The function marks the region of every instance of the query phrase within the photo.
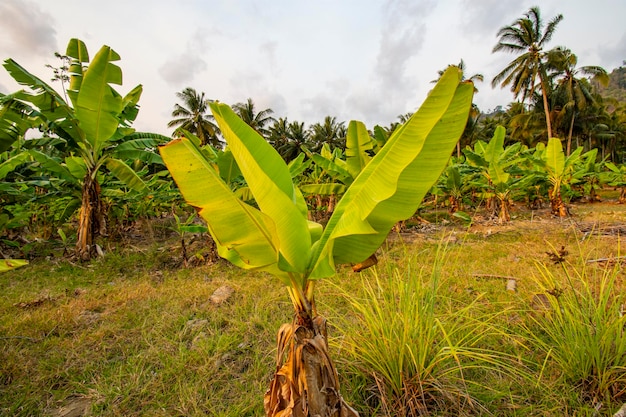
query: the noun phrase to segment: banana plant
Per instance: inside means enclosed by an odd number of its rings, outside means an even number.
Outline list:
[[[626,204],[626,164],[616,165],[612,162],[608,162],[604,165],[610,170],[604,173],[604,182],[611,186],[620,188],[620,194],[618,202],[621,204]]]
[[[474,189],[470,179],[476,175],[476,168],[465,162],[452,157],[450,162],[439,179],[435,188],[431,191],[437,198],[441,197],[447,202],[449,214],[462,213],[457,216],[463,216],[462,212],[465,208],[465,202],[471,196]]]
[[[364,124],[358,121],[351,121],[347,130],[345,159],[340,149],[336,147],[332,152],[326,142],[319,153],[306,152],[313,165],[305,179],[306,183],[300,186],[301,191],[306,195],[314,196],[317,200],[318,211],[323,204],[322,200],[327,199],[326,213],[331,214],[334,210],[336,198],[342,196],[358,175],[369,162],[376,143],[370,136]]]
[[[293,183],[290,170],[278,153],[256,132],[242,121],[227,105],[215,102],[211,104],[211,110],[254,197],[254,205],[245,203],[235,195],[196,145],[186,138],[177,139],[160,148],[161,155],[186,201],[199,211],[216,243],[219,255],[241,268],[269,272],[279,278],[285,286],[295,310],[294,322],[283,326],[279,329],[276,372],[264,399],[266,416],[293,416],[350,417],[359,415],[341,398],[336,369],[329,355],[325,319],[317,313],[314,296],[315,283],[320,279],[334,276],[336,265],[362,263],[371,259],[395,224],[412,216],[445,167],[466,123],[474,91],[472,82],[462,82],[459,68],[451,68],[446,71],[417,112],[388,139],[384,147],[365,165],[338,203],[326,226],[308,220],[307,207],[302,193]]]
[[[531,180],[531,176],[519,171],[522,159],[521,154],[522,143],[517,143],[506,148],[504,146],[506,130],[503,126],[498,126],[488,144],[481,141],[476,142],[473,152],[470,148],[464,150],[468,163],[478,169],[477,180],[472,182],[484,191],[489,206],[501,224],[510,221],[510,210],[512,193],[521,187],[523,183],[527,183]]]
[[[81,190],[81,206],[76,250],[79,258],[89,259],[94,251],[93,239],[97,235],[106,233],[105,211],[100,196],[101,192],[100,175],[105,169],[129,187],[138,190],[145,189],[145,184],[122,157],[144,158],[148,161],[159,162],[160,158],[153,150],[158,144],[168,141],[168,137],[147,133],[137,133],[130,126],[138,114],[138,101],[142,92],[142,86],[138,85],[123,97],[111,85],[122,85],[122,70],[113,63],[121,57],[108,46],[103,46],[90,62],[88,51],[84,43],[77,39],[70,39],[65,53],[70,59],[70,84],[67,92],[70,99],[70,104],[47,84],[27,71],[11,58],[4,61],[4,67],[19,84],[27,87],[30,91],[21,90],[15,93],[1,97],[0,149],[4,149],[25,136],[26,132],[38,130],[57,137],[63,142],[61,160],[38,150],[31,150],[29,155],[45,169],[74,184],[78,183]]]
[[[547,178],[551,185],[549,196],[552,214],[559,217],[565,217],[569,216],[569,210],[563,200],[562,191],[562,187],[569,186],[576,180],[574,177],[575,168],[581,159],[582,147],[577,148],[572,154],[566,157],[563,148],[560,138],[550,138],[546,147],[544,155],[541,159]]]

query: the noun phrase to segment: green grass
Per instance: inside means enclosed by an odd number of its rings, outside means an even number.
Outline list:
[[[224,262],[187,269],[179,268],[175,242],[155,242],[138,247],[109,244],[106,258],[77,265],[61,258],[37,259],[27,266],[0,275],[0,415],[20,416],[59,415],[59,411],[82,400],[95,416],[263,416],[263,396],[274,371],[275,336],[281,324],[292,320],[292,307],[286,292],[272,276],[242,271]],[[364,417],[384,410],[371,366],[353,351],[354,341],[366,334],[361,320],[371,308],[371,295],[391,301],[395,293],[383,291],[400,282],[413,283],[415,291],[432,287],[433,266],[438,264],[434,323],[439,322],[433,342],[442,344],[446,321],[458,332],[449,334],[449,346],[461,347],[465,342],[480,354],[497,352],[505,363],[516,362],[525,373],[512,373],[493,367],[467,367],[463,376],[442,373],[440,391],[476,402],[480,407],[459,408],[459,402],[441,401],[436,415],[502,415],[509,416],[592,415],[600,405],[599,415],[611,416],[626,399],[617,389],[596,398],[571,388],[578,383],[564,378],[563,361],[558,359],[557,348],[566,356],[577,351],[575,339],[559,345],[532,305],[534,295],[545,291],[542,273],[564,289],[571,286],[561,265],[554,265],[546,253],[565,245],[572,284],[581,300],[599,293],[590,286],[588,295],[582,282],[576,283],[574,271],[586,271],[584,277],[602,277],[606,263],[585,261],[618,256],[619,234],[606,232],[626,218],[626,208],[616,205],[575,206],[576,221],[552,219],[539,212],[501,227],[486,221],[466,226],[452,220],[445,226],[430,224],[407,234],[392,235],[379,253],[379,266],[356,275],[347,267],[341,267],[336,277],[320,283],[317,288],[317,310],[329,320],[332,352],[340,374],[343,395]],[[614,264],[611,294],[626,293],[623,264]],[[223,284],[235,289],[231,298],[221,305],[212,304],[208,297]],[[423,318],[422,306],[405,297],[403,306]],[[506,278],[516,278],[517,292],[506,291]],[[378,349],[397,350],[389,338]],[[462,333],[480,328],[486,330],[479,335]],[[368,309],[359,312],[354,298]],[[596,225],[592,232],[581,230],[587,225]],[[446,256],[441,256],[442,243],[446,246]]]

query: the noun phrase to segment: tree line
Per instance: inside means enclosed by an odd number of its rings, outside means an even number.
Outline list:
[[[552,137],[563,139],[566,155],[570,155],[574,147],[583,146],[587,149],[599,148],[599,156],[622,164],[626,154],[626,104],[599,93],[602,87],[608,85],[610,75],[600,66],[578,66],[578,56],[565,46],[547,47],[563,17],[559,14],[545,23],[538,7],[533,7],[521,17],[498,31],[498,41],[493,49],[493,53],[511,53],[516,57],[491,80],[491,87],[510,88],[515,100],[504,107],[498,106],[492,113],[484,113],[474,105],[457,151],[460,156],[460,149],[474,144],[479,140],[489,141],[498,125],[506,126],[508,143],[520,142],[531,147]],[[265,137],[287,162],[294,159],[304,146],[318,152],[324,143],[345,149],[345,123],[331,116],[306,128],[302,122],[273,117],[274,111],[270,108],[257,111],[252,99],[248,98],[246,102],[234,104],[233,108],[242,119]],[[176,94],[183,104],[176,104],[168,127],[175,127],[174,136],[181,134],[181,128],[199,136],[203,143],[222,146],[223,142],[218,128],[209,112],[205,93],[189,87]],[[411,115],[406,113],[383,128],[390,134]],[[484,81],[482,73],[464,77],[473,82]],[[464,71],[464,64],[462,59],[457,66]]]
[[[139,219],[179,210],[184,206],[157,149],[172,137],[136,131],[131,127],[138,114],[142,88],[140,84],[122,96],[115,87],[121,84],[120,56],[112,49],[104,45],[92,59],[84,42],[72,38],[64,55],[56,54],[62,64],[53,68],[52,82],[61,82],[62,93],[9,58],[2,65],[23,88],[13,93],[0,95],[0,235],[2,245],[14,245],[20,234],[14,231],[29,228],[45,239],[76,230],[76,248],[80,258],[87,259],[97,252],[96,237],[111,234],[111,223],[119,230]],[[523,17],[500,29],[494,52],[512,52],[517,56],[492,81],[493,86],[509,87],[517,101],[486,115],[473,104],[456,150],[454,164],[464,163],[471,152],[477,152],[495,137],[503,137],[503,147],[519,144],[521,152],[547,146],[554,135],[562,139],[565,158],[576,152],[596,150],[594,162],[611,160],[617,176],[621,172],[625,154],[626,114],[624,103],[597,94],[600,87],[608,78],[605,70],[596,66],[577,67],[577,56],[564,46],[545,50],[562,17],[558,15],[544,25],[538,8],[532,8]],[[356,155],[364,160],[373,157],[393,134],[413,116],[408,112],[386,126],[374,126],[360,133],[357,152],[348,145],[349,125],[329,115],[323,121],[306,127],[304,123],[274,116],[272,109],[257,109],[253,99],[232,105],[234,113],[272,146],[289,165],[292,174],[315,208],[324,208],[330,213],[337,199],[359,173],[349,169],[348,159]],[[193,137],[216,164],[229,173],[225,178],[244,200],[247,194],[245,183],[239,178],[219,127],[209,110],[213,100],[189,86],[179,93],[168,126],[174,128],[173,136]],[[476,82],[483,80],[482,74],[461,74],[461,80]],[[23,249],[34,242],[30,239],[25,243],[16,245]],[[620,178],[610,180],[617,186],[623,182]],[[464,72],[463,60],[456,67]],[[504,126],[505,135],[497,130]]]

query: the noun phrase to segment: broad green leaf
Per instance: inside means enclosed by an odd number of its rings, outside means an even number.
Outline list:
[[[386,132],[382,126],[376,125],[373,130],[374,132],[374,141],[375,139],[377,149],[381,149],[387,141],[388,140],[388,136]]]
[[[191,224],[189,225],[181,225],[180,227],[180,231],[186,233],[204,233],[208,231],[208,228],[203,225]]]
[[[294,187],[289,169],[281,157],[271,145],[253,129],[239,118],[228,105],[212,102],[210,107],[246,181],[261,211],[272,219],[275,226],[279,243],[278,250],[288,265],[282,264],[281,268],[300,273],[304,272],[307,263],[311,242],[307,221],[306,205],[302,196]]]
[[[87,173],[87,168],[83,159],[83,158],[75,156],[69,156],[65,158],[65,164],[67,168],[72,175],[74,177],[78,179],[84,179]]]
[[[37,150],[31,149],[33,150],[29,150],[30,155],[38,162],[43,170],[54,173],[60,178],[72,183],[77,183],[78,180],[82,180],[82,178],[78,178],[74,177],[70,171],[57,160]]]
[[[215,241],[220,255],[234,264],[245,269],[263,269],[276,273],[278,258],[278,237],[272,219],[257,209],[247,204],[235,196],[228,185],[223,181],[199,148],[190,140],[183,138],[171,142],[165,146],[158,148],[171,174],[188,204],[196,208],[207,223],[211,235]]]
[[[77,99],[83,79],[83,75],[84,69],[83,64],[89,62],[89,56],[87,48],[83,41],[76,38],[70,40],[66,49],[66,55],[70,57],[71,59],[70,65],[68,71],[70,75],[70,83],[67,92],[74,106],[77,106]]]
[[[469,149],[464,149],[463,152],[466,158],[469,165],[472,165],[478,167],[487,167],[488,165],[487,161],[480,155]]]
[[[506,130],[503,126],[498,125],[496,128],[493,136],[485,149],[484,158],[488,163],[492,164],[497,162],[501,155],[504,151],[504,142]]]
[[[26,131],[34,126],[33,119],[30,115],[32,113],[32,109],[8,96],[0,95],[0,153],[10,149],[14,142],[25,135]]]
[[[295,178],[306,170],[311,164],[310,160],[304,161],[306,156],[302,151],[296,158],[289,162],[288,167],[292,178]]]
[[[235,160],[231,150],[228,149],[218,155],[217,156],[216,163],[218,167],[220,176],[224,181],[228,184],[232,183],[234,179],[242,175],[240,170]]]
[[[546,147],[547,167],[552,175],[559,177],[564,174],[565,161],[565,157],[562,146],[561,140],[557,138],[549,138],[547,148]]]
[[[497,162],[492,162],[489,166],[488,173],[489,177],[494,185],[496,186],[500,185],[505,184],[509,181],[510,175],[504,171],[503,165]]]
[[[352,181],[353,177],[349,171],[343,168],[338,164],[331,160],[319,154],[312,154],[311,158],[313,162],[334,179],[335,179],[349,185]]]
[[[506,130],[504,127],[499,125],[496,128],[493,136],[486,148],[484,154],[485,160],[489,163],[488,170],[488,174],[493,185],[497,186],[505,184],[508,182],[510,175],[504,171],[507,162],[503,160],[504,148],[504,142]]]
[[[461,75],[457,68],[452,67],[444,73],[419,110],[402,126],[395,131],[386,144],[367,165],[339,202],[320,239],[315,245],[310,264],[310,278],[320,278],[333,275],[335,263],[356,263],[365,260],[380,246],[395,223],[413,215],[424,196],[431,188],[445,167],[466,123],[473,94],[473,85],[469,83],[460,83]]]
[[[353,178],[356,178],[363,169],[370,161],[372,157],[366,152],[373,149],[373,142],[365,126],[362,122],[355,121],[351,121],[348,126],[346,141],[346,158],[347,168]]]
[[[138,114],[139,110],[138,102],[139,102],[143,89],[142,85],[138,85],[125,95],[123,99],[123,108],[120,115],[119,119],[119,123],[123,126],[129,126],[136,118]]]
[[[4,63],[4,67],[15,80],[21,85],[28,87],[33,92],[28,92],[21,90],[9,96],[9,99],[19,100],[23,107],[16,109],[18,114],[24,114],[24,109],[30,120],[30,124],[27,128],[38,127],[39,123],[34,123],[34,118],[40,118],[42,122],[49,124],[56,123],[59,136],[77,142],[81,140],[81,131],[73,115],[73,111],[60,95],[49,85],[29,72],[11,59],[7,59]],[[13,122],[9,127],[14,130],[18,127]],[[24,103],[28,103],[32,106],[28,110]],[[21,123],[19,127],[24,127]]]
[[[109,84],[122,84],[122,76],[121,69],[111,62],[119,60],[119,55],[107,46],[103,46],[93,59],[84,75],[77,99],[75,111],[77,117],[80,121],[80,126],[85,133],[87,142],[91,145],[93,152],[97,155],[105,142],[114,135],[119,125],[118,116],[123,108],[123,101],[121,97]]]
[[[163,160],[156,150],[159,145],[164,144],[171,139],[158,135],[154,138],[140,136],[141,134],[134,134],[130,137],[137,137],[137,139],[131,139],[125,140],[116,146],[112,154],[116,157],[122,159],[138,159],[146,163],[157,164],[163,165]]]
[[[6,176],[16,168],[24,163],[29,160],[30,157],[28,152],[22,152],[14,156],[1,163],[0,164],[0,180],[4,179]]]
[[[347,189],[347,185],[340,183],[324,183],[320,184],[304,184],[299,187],[301,191],[305,194],[314,195],[342,195]]]
[[[18,259],[0,259],[0,272],[5,272],[10,270],[13,269],[24,266],[28,264],[28,260]]]
[[[107,158],[105,164],[106,166],[112,174],[130,188],[136,191],[142,191],[146,189],[146,185],[133,169],[129,167],[126,163],[121,160],[113,158]]]

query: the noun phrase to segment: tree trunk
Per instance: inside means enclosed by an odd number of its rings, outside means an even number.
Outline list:
[[[547,130],[548,139],[552,138],[552,131],[551,124],[550,111],[548,106],[547,93],[545,88],[545,84],[542,76],[540,74],[539,78],[542,91],[542,95],[545,115],[546,120]]]
[[[331,359],[328,350],[326,323],[324,317],[318,316],[311,320],[307,314],[297,316],[297,322],[282,325],[278,333],[276,372],[264,399],[264,407],[267,417],[358,417],[358,413],[345,403],[339,392],[339,385],[337,372]]]
[[[87,173],[84,180],[82,190],[82,202],[80,212],[76,250],[78,257],[82,260],[89,260],[95,251],[95,248],[93,243],[94,239],[97,235],[106,235],[106,222],[104,214],[104,210],[100,196],[100,187],[96,179],[92,177],[91,173]]]
[[[571,152],[571,144],[573,131],[575,115],[575,111],[573,111],[572,117],[570,123],[568,135],[567,145],[566,152],[566,156],[570,156]]]

